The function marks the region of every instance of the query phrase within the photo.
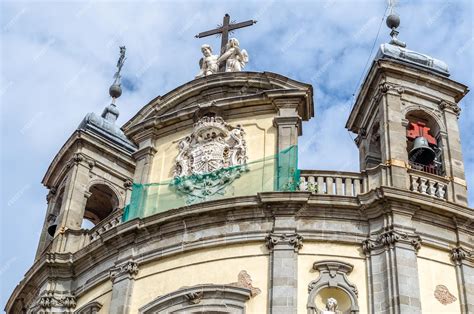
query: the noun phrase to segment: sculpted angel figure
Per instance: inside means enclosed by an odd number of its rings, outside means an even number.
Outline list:
[[[217,63],[226,62],[226,67],[225,72],[235,72],[242,71],[245,65],[249,61],[249,57],[245,49],[241,50],[239,46],[239,41],[235,38],[231,38],[226,46],[226,51],[218,58]]]
[[[205,44],[201,46],[201,50],[203,54],[204,57],[200,59],[200,72],[196,75],[196,79],[197,78],[210,75],[218,72],[218,68],[219,68],[217,60],[218,59],[217,55],[213,55],[212,53],[212,49],[209,44]]]

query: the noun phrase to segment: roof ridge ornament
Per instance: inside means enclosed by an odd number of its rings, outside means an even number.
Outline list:
[[[392,37],[390,44],[405,48],[407,44],[401,41],[396,37],[399,35],[399,31],[397,31],[398,26],[399,28],[400,22],[400,18],[398,14],[394,13],[395,2],[397,1],[393,0],[389,0],[389,5],[390,13],[387,17],[386,22],[386,24],[391,30],[390,36]]]
[[[121,84],[121,77],[120,73],[126,59],[125,54],[126,50],[126,46],[120,46],[120,56],[117,62],[117,70],[114,75],[114,80],[113,84],[109,87],[109,94],[112,98],[112,103],[105,107],[101,117],[110,122],[114,124],[119,115],[119,111],[116,107],[115,100],[120,97],[122,93]]]
[[[121,84],[121,77],[120,73],[126,59],[125,54],[126,50],[126,46],[120,46],[120,56],[117,62],[117,70],[114,75],[114,81],[112,85],[110,86],[109,90],[109,94],[112,98],[112,104],[114,104],[116,99],[120,97],[122,93]]]

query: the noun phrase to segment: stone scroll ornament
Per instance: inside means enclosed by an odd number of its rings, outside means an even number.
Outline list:
[[[229,125],[220,117],[215,117],[205,116],[194,124],[193,132],[178,143],[179,152],[176,161],[174,169],[174,178],[172,184],[176,190],[186,196],[186,202],[190,204],[211,199],[219,195],[223,195],[230,184],[236,179],[240,177],[243,172],[247,171],[247,146],[244,138],[245,132],[240,126],[234,127]]]

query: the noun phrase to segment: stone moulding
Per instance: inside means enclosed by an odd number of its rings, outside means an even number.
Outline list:
[[[251,298],[251,289],[229,285],[203,284],[190,287],[184,287],[178,290],[159,297],[152,301],[148,304],[139,309],[139,313],[143,314],[160,313],[204,313],[210,312],[215,313],[245,313],[245,303]]]
[[[358,300],[358,290],[356,286],[348,280],[347,276],[352,272],[354,266],[345,262],[334,260],[324,260],[313,263],[313,269],[319,271],[319,277],[315,280],[311,281],[308,286],[308,290],[309,294],[307,304],[308,314],[320,314],[322,309],[318,308],[315,302],[316,297],[319,293],[319,292],[325,288],[336,288],[345,292],[351,301],[350,314],[359,313]]]
[[[413,234],[409,234],[395,230],[390,230],[384,232],[376,237],[375,239],[368,238],[362,242],[362,249],[365,254],[369,256],[372,251],[385,248],[386,249],[393,248],[396,243],[401,243],[406,244],[412,246],[416,253],[420,249],[421,245],[421,239],[419,235]]]
[[[300,235],[296,233],[288,234],[283,234],[271,233],[266,236],[265,241],[266,239],[266,245],[269,250],[273,250],[277,244],[286,244],[293,247],[295,251],[297,251],[302,248],[303,244],[303,236]]]
[[[102,307],[102,304],[96,301],[92,302],[91,302],[83,306],[74,312],[74,314],[95,314],[99,312]]]

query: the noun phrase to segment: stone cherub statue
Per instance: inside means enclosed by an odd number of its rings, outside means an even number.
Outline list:
[[[226,46],[226,50],[218,59],[218,63],[226,61],[226,65],[225,72],[235,72],[242,71],[245,65],[249,61],[249,57],[245,49],[241,50],[239,45],[239,41],[235,38],[231,38]]]
[[[212,48],[206,44],[201,46],[201,50],[203,54],[203,58],[200,59],[200,72],[196,76],[196,78],[206,76],[217,73],[219,69],[219,65],[225,61],[225,72],[235,72],[242,71],[245,65],[249,61],[249,57],[246,51],[240,49],[238,40],[235,38],[231,38],[227,44],[225,51],[221,56],[213,55],[212,52]]]
[[[200,64],[200,72],[196,75],[196,79],[197,78],[210,75],[218,72],[219,65],[218,64],[217,59],[218,61],[218,56],[212,54],[212,49],[209,44],[205,44],[201,46],[201,50],[203,54],[204,57],[200,59],[199,66]]]
[[[340,312],[336,310],[338,306],[337,301],[335,298],[328,298],[326,304],[326,309],[322,311],[321,310],[321,314],[337,314]]]

